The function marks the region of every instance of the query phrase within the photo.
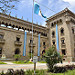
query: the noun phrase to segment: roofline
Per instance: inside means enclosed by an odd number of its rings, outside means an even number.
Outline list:
[[[53,18],[57,16],[62,14],[63,13],[68,12],[72,14],[72,16],[73,14],[75,18],[75,14],[67,8],[65,8],[65,9],[61,11],[50,17],[48,19],[46,22],[47,22]]]
[[[18,20],[24,22],[31,24],[32,24],[32,22],[30,22],[23,20],[19,18],[13,17],[13,16],[1,13],[0,12],[1,15],[6,16],[9,18],[9,17],[15,20]],[[39,27],[46,28],[46,27],[33,23],[33,26],[36,25],[36,27]]]

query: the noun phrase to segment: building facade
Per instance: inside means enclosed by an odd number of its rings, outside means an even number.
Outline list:
[[[48,47],[49,49],[49,47],[54,45],[56,48],[56,23],[58,27],[59,46],[59,50],[60,54],[63,54],[64,56],[63,60],[66,61],[75,61],[75,25],[74,27],[75,23],[75,14],[70,11],[70,10],[66,8],[67,9],[65,9],[58,13],[52,16],[46,21],[46,26],[48,27],[44,27],[42,26],[37,24],[33,24],[33,49],[32,51],[33,55],[38,55],[38,36],[40,33],[40,57],[42,54],[43,50],[47,50]],[[15,17],[13,17],[9,15],[7,15],[0,13],[0,56],[1,58],[3,53],[4,54],[6,55],[6,58],[14,58],[12,57],[16,54],[20,54],[23,60],[24,59],[28,59],[29,57],[30,52],[31,54],[31,48],[32,44],[31,46],[32,38],[32,23],[31,23],[27,21],[25,21],[21,19],[19,19]],[[23,56],[24,40],[24,34],[25,30],[27,32],[27,36],[26,51],[26,56]]]
[[[71,12],[68,8],[65,9],[58,13],[47,19],[49,20],[45,22],[47,22],[47,27],[50,28],[49,31],[48,35],[49,33],[49,37],[48,37],[50,40],[50,44],[51,46],[54,45],[56,46],[56,23],[58,27],[58,31],[59,43],[59,50],[60,54],[63,54],[63,60],[66,61],[75,61],[75,25],[74,27],[75,23],[75,14]]]
[[[6,57],[7,58],[14,58],[12,57],[16,54],[20,54],[23,60],[23,57],[25,60],[25,58],[28,59],[30,55],[31,51],[31,48],[32,44],[31,46],[32,38],[32,23],[25,21],[24,20],[13,17],[12,17],[9,15],[7,15],[0,13],[0,57],[2,57],[3,53]],[[48,31],[48,28],[41,26],[42,25],[33,24],[33,48],[32,52],[34,55],[38,55],[38,36],[40,33],[40,55],[42,54],[42,50],[43,50],[48,47],[48,41],[47,43],[48,39],[47,35]],[[23,55],[24,41],[24,37],[25,31],[27,32],[27,36],[26,49],[26,56],[24,57]]]

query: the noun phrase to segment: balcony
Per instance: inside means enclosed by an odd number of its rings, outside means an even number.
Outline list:
[[[16,41],[13,43],[17,46],[21,46],[22,44],[22,42],[20,41]]]
[[[56,45],[53,45],[51,46],[56,48]]]
[[[66,44],[64,43],[65,44],[61,44],[61,48],[66,48]]]
[[[4,44],[5,43],[5,39],[0,39],[0,44]]]
[[[61,36],[64,36],[64,33],[61,33]]]
[[[29,47],[31,47],[32,45],[31,43],[29,43]],[[34,47],[35,47],[35,43],[33,43],[33,46]]]
[[[52,38],[55,38],[55,36],[52,36]]]

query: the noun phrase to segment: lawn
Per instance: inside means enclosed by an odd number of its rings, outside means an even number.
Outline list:
[[[39,61],[39,63],[47,63],[44,61]]]
[[[36,75],[75,75],[75,70],[68,70],[67,72],[63,73],[51,73],[46,71],[48,70],[36,70]],[[30,71],[29,69],[27,72],[26,70],[26,74],[28,71],[29,75],[33,75],[34,71],[32,70]],[[27,73],[27,75],[28,75],[28,74]]]
[[[1,61],[0,60],[0,64],[7,64],[5,63]]]
[[[33,62],[27,61],[13,61],[13,63],[18,64],[33,64]]]
[[[68,70],[67,72],[63,73],[49,73],[49,75],[75,75],[75,70]]]
[[[26,61],[20,61],[22,60],[18,61],[13,61],[13,63],[18,64],[33,64],[33,62],[28,61],[24,60]],[[39,61],[39,63],[47,63],[44,61]]]

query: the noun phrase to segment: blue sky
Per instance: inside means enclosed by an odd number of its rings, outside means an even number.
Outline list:
[[[67,7],[72,11],[75,13],[75,3],[74,5],[75,1],[75,0],[35,0],[40,3],[39,5],[40,5],[41,10],[44,15],[48,17],[49,17],[59,12]],[[32,20],[32,6],[33,0],[20,0],[20,1],[21,2],[15,3],[17,10],[11,10],[11,16],[14,16],[14,18],[17,14],[17,17],[21,19],[23,15],[23,19],[26,20],[28,20],[30,23]],[[38,23],[39,25],[42,24],[40,25],[45,26],[45,21],[47,20],[42,17],[38,15],[34,14],[33,15],[33,21],[34,23]],[[53,12],[46,8],[41,5],[40,4],[42,4],[46,6],[52,10],[55,11]]]

